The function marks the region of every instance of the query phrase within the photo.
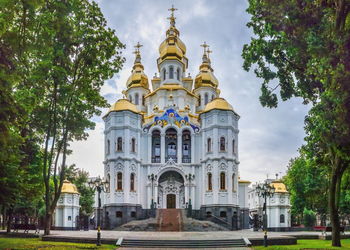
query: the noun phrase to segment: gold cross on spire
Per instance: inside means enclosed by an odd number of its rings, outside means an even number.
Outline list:
[[[208,46],[204,40],[204,43],[199,46],[203,47],[204,51],[204,55],[205,53],[206,55],[207,49],[209,46],[209,44]]]
[[[140,50],[140,49],[143,45],[142,46],[139,42],[134,46],[135,50],[133,53],[138,54],[139,54]]]
[[[170,11],[171,11],[171,17],[174,17],[174,11],[178,10],[176,7],[175,9],[173,4],[172,6],[173,7],[167,10]]]
[[[206,51],[209,59],[209,54],[213,52],[212,51],[208,49],[206,50],[208,51]]]
[[[176,7],[175,9],[173,4],[172,6],[173,7],[167,10],[170,11],[171,11],[171,16],[166,19],[169,19],[170,21],[170,23],[173,27],[175,24],[175,20],[176,18],[174,16],[174,11],[178,10]]]

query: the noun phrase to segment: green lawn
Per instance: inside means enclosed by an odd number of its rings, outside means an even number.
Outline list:
[[[276,250],[293,249],[350,249],[350,239],[345,239],[343,240],[342,241],[342,246],[341,248],[337,247],[331,247],[331,241],[327,240],[299,240],[297,241],[297,245],[271,246],[266,248],[264,247],[255,247],[252,249],[272,249]]]
[[[100,247],[95,246],[97,245],[91,244],[85,244],[71,243],[59,242],[41,241],[40,239],[36,238],[22,238],[4,237],[0,236],[0,249],[52,249],[56,250],[61,249],[114,249],[117,247],[113,245],[104,245]]]

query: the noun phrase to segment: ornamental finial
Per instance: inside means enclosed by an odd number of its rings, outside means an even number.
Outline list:
[[[140,49],[143,45],[142,46],[139,42],[134,46],[135,50],[133,53],[136,55],[135,62],[134,61],[135,65],[137,63],[141,63]]]
[[[170,11],[171,11],[171,16],[166,19],[169,19],[170,21],[171,26],[175,26],[175,20],[176,18],[174,16],[174,12],[179,9],[175,8],[174,9],[174,5],[171,6],[173,7],[167,10]]]
[[[203,53],[205,56],[207,52],[207,48],[209,47],[209,44],[208,46],[204,40],[204,43],[199,46],[203,47],[204,50]]]

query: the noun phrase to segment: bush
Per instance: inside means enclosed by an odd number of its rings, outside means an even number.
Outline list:
[[[313,227],[315,225],[316,221],[316,215],[314,211],[306,209],[307,208],[304,208],[303,215],[303,223],[305,227]]]

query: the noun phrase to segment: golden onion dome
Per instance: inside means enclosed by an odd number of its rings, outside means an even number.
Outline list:
[[[223,98],[216,98],[210,102],[206,105],[204,111],[203,109],[202,113],[209,112],[209,111],[217,109],[218,110],[226,110],[233,111],[233,109],[231,105]]]
[[[180,33],[179,32],[175,26],[175,18],[172,12],[171,17],[167,18],[170,20],[170,26],[168,30],[166,32],[166,39],[160,44],[159,49],[159,53],[160,55],[157,61],[158,62],[158,66],[165,60],[177,60],[181,62],[184,66],[184,68],[187,68],[188,60],[185,55],[186,53],[186,47],[179,37]]]
[[[278,193],[288,193],[288,192],[286,188],[285,184],[279,181],[273,181],[270,185],[274,187],[275,188],[275,192]]]
[[[64,194],[62,193],[75,194],[79,194],[79,193],[76,186],[69,181],[68,180],[64,180],[62,187],[61,193]]]
[[[202,59],[202,63],[199,67],[200,72],[199,72],[195,78],[195,88],[197,88],[205,86],[210,87],[217,88],[219,83],[213,72],[214,71],[211,66],[211,62],[209,56],[210,51],[206,49],[209,46],[205,43],[200,46],[204,47],[204,53]]]
[[[123,111],[127,110],[135,113],[139,113],[136,106],[127,99],[122,98],[124,99],[119,99],[116,103],[112,105],[107,114],[114,111]]]
[[[131,70],[131,74],[126,83],[126,87],[128,88],[137,87],[142,87],[147,89],[149,88],[149,84],[147,75],[144,72],[144,67],[141,62],[140,50],[138,49],[143,45],[141,45],[138,43],[135,47],[136,49],[134,53],[136,54],[136,55],[132,71]]]

